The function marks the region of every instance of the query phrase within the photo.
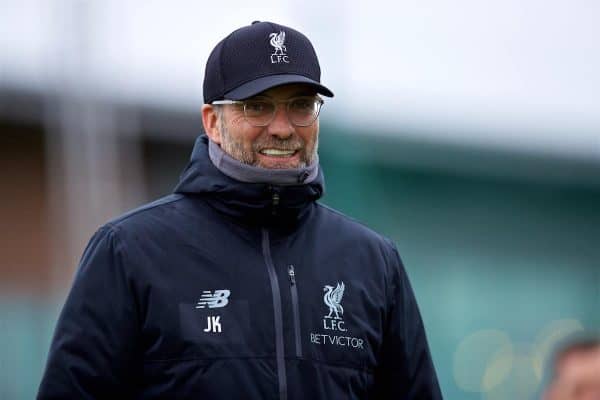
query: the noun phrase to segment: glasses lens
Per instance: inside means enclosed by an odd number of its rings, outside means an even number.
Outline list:
[[[287,103],[287,116],[292,124],[298,126],[310,126],[317,118],[322,104],[322,100],[311,96],[292,98]],[[244,105],[244,114],[247,121],[254,126],[266,126],[271,123],[275,115],[277,103],[269,99],[258,99],[245,100]]]
[[[288,105],[288,115],[291,122],[296,125],[301,126],[307,126],[313,123],[316,119],[319,113],[320,103],[313,97],[298,97],[290,101]]]
[[[244,110],[245,116],[250,124],[257,126],[267,125],[271,120],[275,110],[275,104],[267,100],[262,100],[259,99],[255,100],[247,100],[245,103]]]

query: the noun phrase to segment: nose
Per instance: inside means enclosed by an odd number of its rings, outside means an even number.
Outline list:
[[[278,104],[276,109],[274,118],[268,126],[268,133],[271,135],[276,136],[282,139],[288,138],[292,135],[294,131],[294,127],[290,122],[287,113],[286,104]]]

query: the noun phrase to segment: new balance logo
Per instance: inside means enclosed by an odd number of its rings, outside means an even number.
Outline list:
[[[202,308],[218,308],[226,306],[229,302],[230,290],[224,289],[222,290],[216,290],[213,292],[204,290],[195,308],[199,309]]]

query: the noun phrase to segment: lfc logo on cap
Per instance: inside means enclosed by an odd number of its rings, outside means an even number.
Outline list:
[[[285,31],[281,31],[278,33],[273,33],[269,34],[270,40],[270,45],[274,47],[274,51],[271,55],[271,64],[280,63],[290,63],[289,58],[286,52],[287,50],[285,44]]]

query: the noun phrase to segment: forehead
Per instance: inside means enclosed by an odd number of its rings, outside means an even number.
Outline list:
[[[596,371],[597,378],[600,379],[600,348],[596,349],[578,350],[569,352],[561,358],[557,366],[557,370],[559,374],[572,374],[587,369]]]
[[[318,92],[311,86],[307,84],[290,84],[278,86],[262,92],[256,96],[264,96],[274,98],[287,98],[297,96],[314,95]]]

